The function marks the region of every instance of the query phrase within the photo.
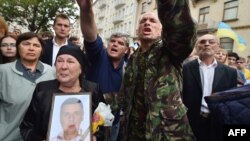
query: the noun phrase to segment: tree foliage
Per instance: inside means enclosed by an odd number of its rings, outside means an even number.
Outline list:
[[[64,13],[69,16],[72,20],[77,18],[78,12],[77,14],[77,9],[72,1],[73,0],[0,0],[0,14],[4,17],[6,21],[11,22],[16,22],[18,25],[25,26],[31,31],[36,32],[47,30],[52,25],[50,25],[54,19],[55,15],[58,13]]]

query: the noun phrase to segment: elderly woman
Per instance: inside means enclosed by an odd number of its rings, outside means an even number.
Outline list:
[[[3,37],[0,40],[0,57],[2,57],[2,60],[0,60],[0,64],[2,64],[12,62],[16,60],[16,39],[15,37],[10,35],[7,35]]]
[[[84,70],[87,63],[83,54],[80,48],[66,45],[60,48],[56,58],[55,66],[56,70],[56,79],[54,80],[39,83],[36,88],[34,92],[32,101],[23,121],[20,127],[22,136],[24,140],[29,141],[37,141],[46,140],[46,136],[48,131],[48,127],[53,95],[55,93],[65,93],[69,94],[71,93],[88,92],[92,92],[92,108],[93,110],[97,107],[99,102],[104,102],[104,98],[97,88],[92,86],[89,81],[84,81],[82,78],[84,74]],[[98,133],[97,140],[103,140]],[[64,138],[59,140],[65,140]]]
[[[28,32],[19,36],[16,42],[17,56],[17,60],[13,62],[0,65],[0,127],[0,140],[3,141],[17,141],[22,140],[19,130],[19,126],[31,101],[32,95],[36,85],[39,82],[47,80],[54,79],[55,75],[53,70],[50,66],[43,63],[39,61],[44,45],[42,39],[38,37],[35,33]]]

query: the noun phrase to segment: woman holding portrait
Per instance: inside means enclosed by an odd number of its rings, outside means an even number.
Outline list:
[[[99,102],[104,102],[104,99],[101,93],[99,93],[99,89],[91,82],[86,81],[83,79],[84,71],[87,65],[87,61],[86,58],[80,49],[80,48],[67,45],[62,47],[61,47],[57,55],[55,64],[56,72],[56,79],[54,80],[39,83],[36,88],[33,95],[32,101],[27,112],[23,121],[20,127],[22,136],[25,141],[39,141],[46,140],[46,136],[48,131],[48,127],[50,115],[51,105],[52,107],[52,101],[54,93],[64,93],[68,95],[77,93],[86,92],[92,92],[92,108],[93,110],[98,106]],[[94,135],[98,140],[103,141],[101,131]]]

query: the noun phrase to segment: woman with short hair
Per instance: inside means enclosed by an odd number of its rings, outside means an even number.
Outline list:
[[[19,126],[30,103],[32,96],[34,90],[37,83],[47,80],[54,79],[55,75],[52,67],[41,62],[39,59],[42,53],[44,45],[42,39],[38,37],[35,33],[27,32],[19,36],[16,42],[17,55],[17,59],[13,62],[0,65],[0,117],[0,141],[17,141],[22,140],[19,130]]]

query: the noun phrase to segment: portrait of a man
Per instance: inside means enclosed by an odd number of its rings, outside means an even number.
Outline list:
[[[90,135],[90,125],[86,128],[81,127],[83,121],[84,122],[85,122],[84,115],[85,115],[84,106],[83,102],[78,98],[74,97],[69,97],[63,101],[59,109],[60,109],[59,115],[58,119],[60,123],[61,128],[62,129],[57,131],[57,135],[50,138],[50,141],[66,141],[64,140],[71,141],[89,141],[91,140]],[[51,131],[56,129],[54,129],[52,127]]]

